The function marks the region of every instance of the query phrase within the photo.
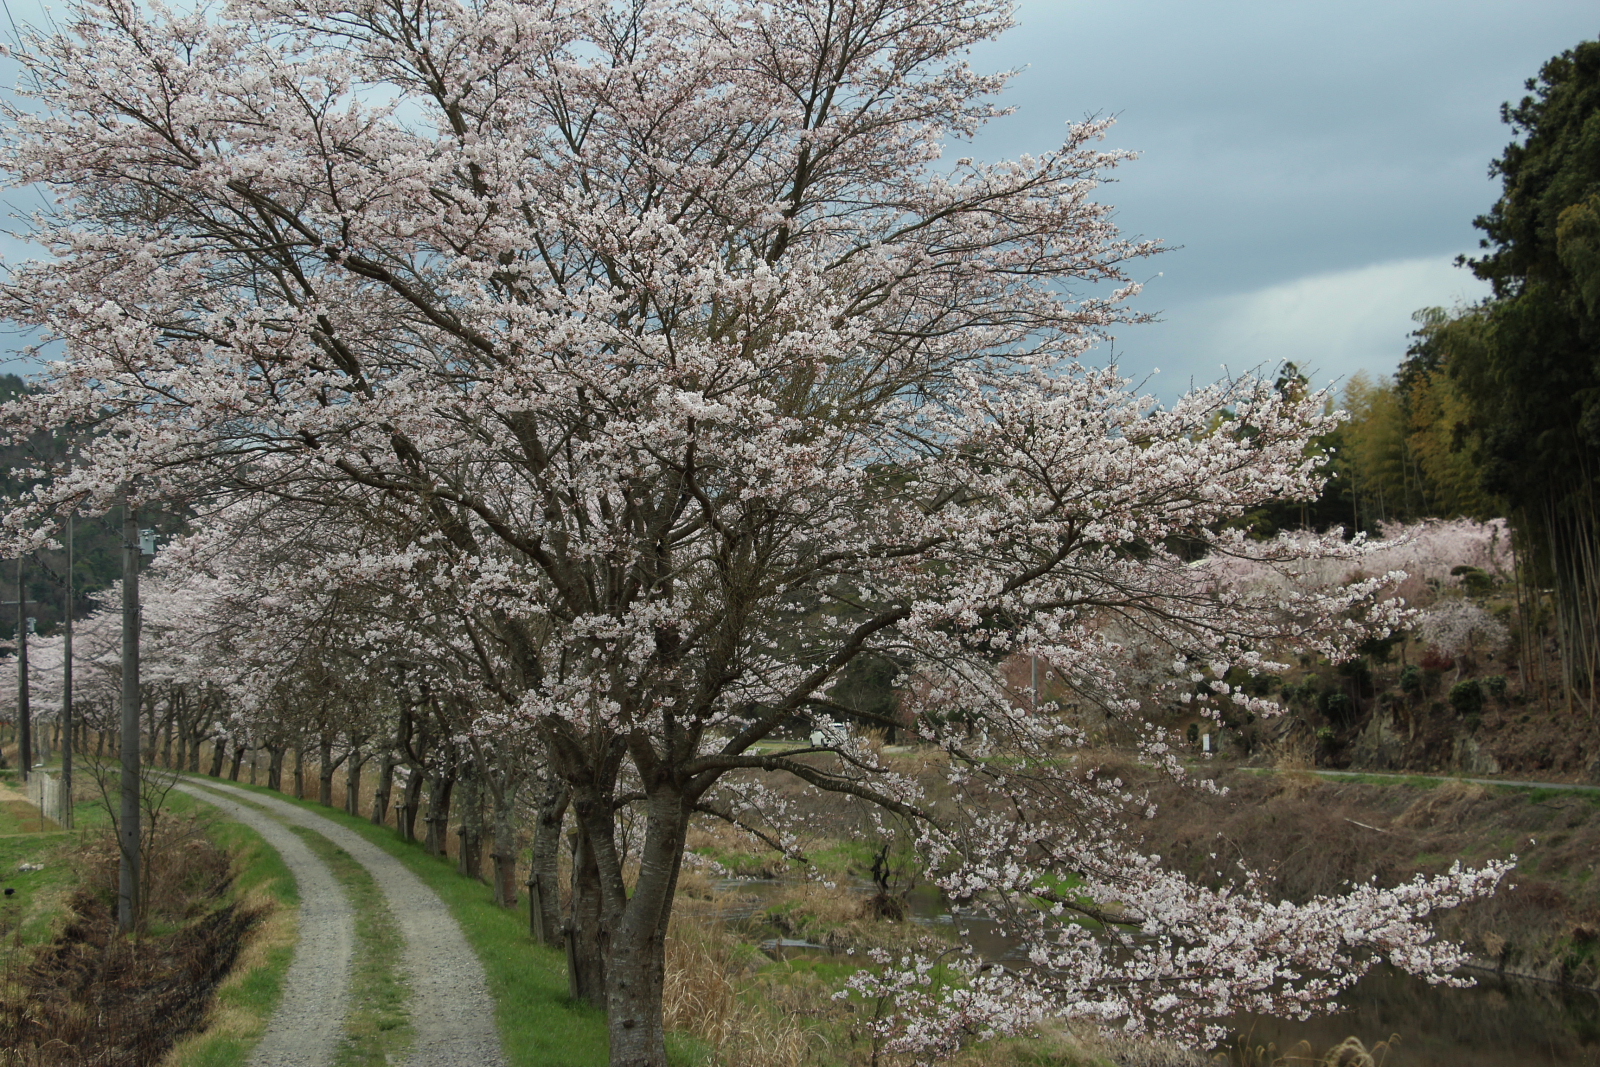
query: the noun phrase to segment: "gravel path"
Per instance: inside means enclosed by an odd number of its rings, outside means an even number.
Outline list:
[[[191,784],[239,798],[293,824],[310,828],[344,850],[367,870],[384,894],[407,945],[400,967],[412,989],[408,1008],[415,1036],[407,1067],[503,1067],[505,1062],[494,1018],[494,1007],[480,962],[441,898],[397,858],[348,828],[291,803],[212,780],[191,780]],[[299,1062],[309,1065],[318,1061],[307,1059]]]
[[[349,984],[355,940],[355,918],[349,902],[329,867],[292,830],[258,810],[181,783],[175,788],[220,809],[224,814],[256,831],[278,852],[296,879],[300,898],[299,935],[287,973],[284,994],[249,1062],[250,1067],[303,1067],[314,1064],[332,1064],[337,1042],[343,1037],[349,1001]]]

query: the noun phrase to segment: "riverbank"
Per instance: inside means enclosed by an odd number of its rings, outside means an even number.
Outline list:
[[[1600,852],[1600,791],[1473,782],[1427,777],[1329,777],[1296,769],[1263,774],[1259,770],[1222,768],[1213,775],[1228,793],[1216,797],[1156,780],[1149,783],[1159,813],[1141,828],[1147,848],[1196,878],[1217,866],[1210,854],[1218,852],[1262,872],[1277,891],[1292,901],[1338,892],[1344,883],[1373,879],[1387,885],[1442,871],[1456,861],[1473,864],[1516,855],[1517,869],[1496,897],[1445,913],[1438,924],[1442,935],[1464,943],[1480,970],[1600,990]]]

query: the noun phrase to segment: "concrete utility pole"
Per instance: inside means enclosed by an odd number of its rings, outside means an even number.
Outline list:
[[[62,715],[63,726],[62,749],[62,787],[65,800],[63,808],[63,826],[68,829],[73,828],[73,731],[74,727],[73,706],[73,660],[74,558],[74,514],[68,513],[66,525],[66,551],[64,609],[63,692]]]
[[[141,548],[136,514],[131,504],[124,503],[123,513],[122,666],[120,773],[121,816],[118,829],[121,858],[119,874],[118,924],[123,933],[132,932],[138,914],[140,871],[140,713],[138,568]]]
[[[18,664],[17,669],[18,688],[17,705],[19,736],[19,761],[21,765],[22,779],[25,783],[30,779],[33,762],[33,744],[31,716],[28,653],[24,557],[19,555],[17,562],[17,617],[16,624]]]

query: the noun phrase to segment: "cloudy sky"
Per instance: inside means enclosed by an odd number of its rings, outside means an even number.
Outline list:
[[[1172,251],[1135,266],[1135,276],[1149,283],[1137,306],[1163,320],[1119,331],[1114,354],[1123,367],[1154,390],[1168,399],[1195,382],[1293,359],[1326,384],[1365,368],[1376,375],[1392,372],[1404,350],[1414,309],[1474,300],[1484,289],[1452,260],[1477,246],[1471,219],[1491,205],[1497,191],[1485,170],[1510,137],[1497,112],[1548,57],[1600,32],[1594,0],[1021,0],[1018,27],[974,57],[983,69],[1023,68],[1006,96],[1018,111],[985,133],[974,154],[995,159],[1059,144],[1065,123],[1092,114],[1118,116],[1110,144],[1142,153],[1104,190],[1127,234],[1161,238]],[[20,21],[43,22],[38,0],[9,0],[8,9]]]
[[[1127,233],[1160,238],[1174,250],[1134,268],[1147,285],[1138,307],[1161,314],[1162,322],[1120,330],[1115,347],[1120,365],[1139,378],[1159,367],[1148,387],[1170,397],[1188,384],[1292,358],[1327,383],[1361,370],[1391,374],[1403,354],[1414,309],[1474,300],[1486,289],[1452,260],[1477,248],[1472,221],[1498,194],[1486,167],[1511,138],[1498,112],[1549,57],[1600,33],[1600,9],[1586,0],[1021,0],[1017,28],[975,57],[981,69],[1025,68],[1007,94],[1018,111],[983,136],[977,154],[999,156],[1043,149],[1060,136],[1061,123],[1091,114],[1118,116],[1110,144],[1142,153],[1104,190]]]

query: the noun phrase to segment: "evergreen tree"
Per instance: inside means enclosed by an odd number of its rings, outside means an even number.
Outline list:
[[[1600,660],[1600,515],[1595,498],[1600,465],[1600,42],[1585,42],[1547,62],[1518,105],[1504,105],[1502,116],[1518,135],[1490,170],[1502,179],[1502,194],[1492,209],[1474,222],[1485,234],[1483,255],[1468,261],[1475,274],[1493,284],[1493,296],[1484,306],[1441,327],[1448,373],[1460,393],[1484,488],[1505,500],[1528,557],[1556,590],[1568,686],[1590,692]]]

